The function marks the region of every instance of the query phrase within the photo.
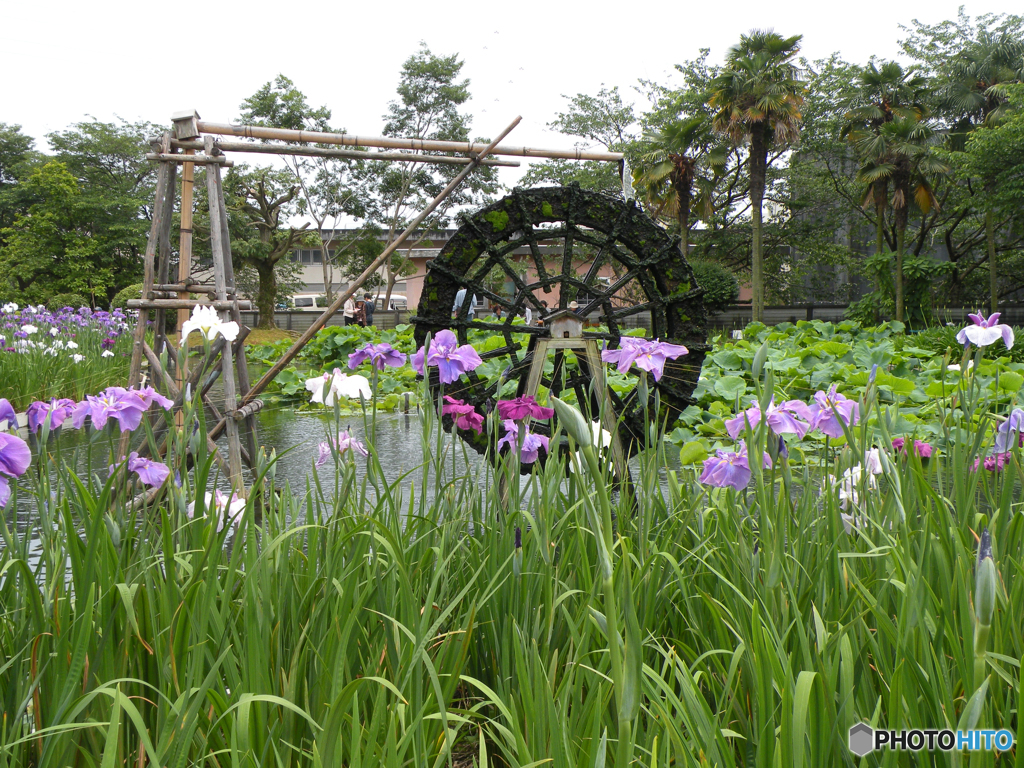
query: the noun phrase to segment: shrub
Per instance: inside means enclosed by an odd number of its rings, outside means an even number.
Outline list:
[[[46,308],[52,312],[58,311],[66,307],[77,309],[83,307],[91,307],[91,301],[83,296],[75,293],[65,293],[55,295],[47,301]]]
[[[716,314],[733,304],[739,298],[739,285],[737,279],[728,269],[713,261],[693,260],[691,265],[699,286],[705,290],[703,300],[709,314]]]
[[[127,309],[127,301],[133,299],[141,299],[142,295],[142,283],[127,286],[116,294],[111,302],[110,309]]]

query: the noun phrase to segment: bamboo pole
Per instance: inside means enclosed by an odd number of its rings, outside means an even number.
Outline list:
[[[407,227],[349,286],[302,335],[292,346],[252,387],[237,405],[238,410],[256,399],[263,390],[291,361],[311,339],[359,288],[416,229],[437,206],[479,165],[479,161],[489,154],[494,147],[518,125],[522,118],[518,116],[499,135],[491,144],[485,146],[480,154],[473,158],[473,163],[465,167],[431,202]],[[214,440],[226,426],[227,418],[219,422],[209,433]]]
[[[182,165],[182,177],[179,248],[178,281],[184,288],[190,280],[191,266],[193,215],[194,163],[187,162]],[[183,387],[188,377],[188,361],[186,355],[180,358],[180,367],[176,371],[176,380],[179,388]],[[187,308],[178,308],[177,313],[177,320],[176,324],[180,347],[183,342],[181,331],[184,324],[191,314]],[[179,410],[176,414],[176,424],[180,429],[184,424],[183,413]],[[189,291],[179,291],[178,300],[189,300]],[[194,156],[195,148],[183,151],[185,156]],[[166,290],[166,288],[154,286],[154,290]]]
[[[469,153],[479,153],[492,144],[384,137],[358,136],[353,134],[307,131],[225,124],[199,121],[198,128],[202,133],[264,139],[272,139],[338,145]],[[622,161],[624,157],[623,153],[594,151],[542,149],[510,146],[506,147],[498,146],[489,150],[489,154],[538,158],[609,161]]]
[[[318,157],[330,157],[365,160],[376,160],[463,165],[471,163],[471,158],[416,154],[397,152],[371,152],[364,150],[348,150],[309,146],[298,146],[275,144],[225,141],[218,141],[215,146],[223,151]],[[520,167],[520,162],[487,158],[481,165],[501,167]],[[202,149],[202,143],[198,141],[172,141],[172,147],[183,149]]]

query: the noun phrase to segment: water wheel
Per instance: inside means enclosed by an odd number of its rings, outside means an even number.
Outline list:
[[[515,190],[498,202],[461,218],[461,226],[429,266],[414,324],[417,345],[444,328],[452,330],[461,344],[483,341],[484,366],[443,388],[443,393],[472,404],[483,415],[494,409],[497,400],[523,395],[538,339],[550,333],[550,326],[521,325],[526,308],[531,308],[534,322],[569,308],[586,320],[582,334],[612,348],[639,321],[649,328],[645,336],[687,346],[690,354],[667,363],[660,383],[648,378],[647,419],[655,418],[655,401],[661,409],[656,418],[672,423],[691,400],[707,348],[702,293],[679,249],[678,242],[633,203],[571,186]],[[599,401],[589,386],[592,378],[584,356],[556,350],[545,366],[541,387],[558,396],[572,389],[578,403],[596,417]],[[630,456],[643,444],[646,420],[634,381],[624,381],[610,381],[615,414],[622,419],[618,436]],[[490,435],[459,430],[460,436],[482,453],[492,444]],[[471,296],[503,310],[501,320],[478,308],[471,312]],[[436,369],[428,369],[435,398],[441,389]],[[534,422],[532,430],[549,435],[553,425]],[[453,313],[457,292],[467,289],[461,307]],[[452,419],[444,418],[445,429],[452,431]],[[628,374],[635,378],[641,373],[633,366]]]

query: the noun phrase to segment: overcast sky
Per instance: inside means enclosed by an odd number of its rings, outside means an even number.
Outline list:
[[[506,141],[510,144],[546,147],[570,147],[573,140],[547,130],[546,123],[565,105],[562,94],[595,93],[603,84],[627,91],[641,78],[669,83],[674,63],[697,56],[700,47],[710,47],[713,61],[720,61],[730,45],[751,28],[772,27],[781,34],[803,34],[803,54],[814,60],[838,51],[851,62],[898,55],[899,26],[917,18],[929,24],[956,17],[957,0],[934,0],[928,4],[880,0],[863,0],[855,4],[802,0],[785,3],[653,1],[577,3],[518,0],[514,3],[372,2],[229,2],[214,0],[193,4],[53,0],[43,3],[7,2],[0,18],[0,122],[19,124],[44,147],[43,136],[91,115],[101,120],[122,118],[166,123],[173,111],[194,108],[208,121],[234,121],[241,101],[279,73],[288,75],[314,104],[331,108],[334,124],[356,134],[380,135],[387,102],[393,98],[401,64],[424,40],[436,54],[460,53],[472,86],[473,135],[494,135],[519,114],[524,120]],[[969,14],[1020,12],[1019,4],[1002,0],[973,0],[964,6]],[[519,175],[514,169],[501,170],[507,185]]]

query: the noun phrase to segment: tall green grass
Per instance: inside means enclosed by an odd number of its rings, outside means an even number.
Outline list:
[[[363,481],[341,456],[334,485],[324,486],[312,472],[307,488],[276,487],[272,462],[264,460],[239,529],[221,531],[202,508],[189,520],[185,500],[203,496],[214,467],[199,438],[196,470],[180,489],[170,482],[145,506],[131,507],[122,481],[62,474],[53,486],[39,473],[36,520],[27,532],[4,526],[0,568],[0,767],[51,766],[607,766],[818,766],[859,764],[845,746],[850,725],[1010,728],[1021,739],[1020,700],[1024,592],[1019,454],[1001,474],[968,471],[982,446],[980,432],[928,462],[891,457],[877,492],[864,487],[861,526],[846,535],[835,493],[805,467],[795,476],[781,460],[747,492],[702,489],[691,470],[667,473],[658,433],[630,489],[608,495],[614,532],[603,526],[600,488],[612,484],[597,462],[567,477],[562,459],[535,470],[517,508],[502,511],[499,483],[460,475],[435,457],[426,470],[388,486],[374,457]],[[976,533],[990,529],[1000,581],[985,653],[976,664],[974,608]],[[954,765],[968,762],[958,754],[873,753],[862,765]],[[865,426],[849,436],[857,448],[831,452],[833,475],[857,460],[872,433]],[[942,415],[946,429],[976,434],[968,399]],[[1024,765],[1018,753],[975,757],[972,765]],[[422,442],[430,454],[444,441],[435,432]],[[891,414],[877,413],[879,441]]]

